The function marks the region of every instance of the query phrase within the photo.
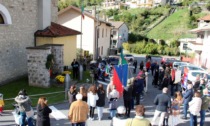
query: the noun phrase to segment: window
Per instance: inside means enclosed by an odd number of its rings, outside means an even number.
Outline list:
[[[103,45],[101,48],[101,55],[103,55]]]
[[[0,13],[0,24],[4,24],[4,20],[2,15]]]
[[[100,29],[98,27],[97,34],[97,38],[99,38],[100,34]]]
[[[113,35],[116,35],[118,33],[115,31],[113,31]]]
[[[187,50],[187,44],[185,42],[183,45],[183,50]]]
[[[1,4],[0,5],[0,24],[12,24],[11,16],[9,12],[6,7]]]
[[[104,29],[102,29],[102,39],[104,36]]]
[[[100,48],[99,46],[98,51],[97,53],[100,54]]]

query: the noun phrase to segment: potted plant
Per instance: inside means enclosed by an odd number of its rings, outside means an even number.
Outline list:
[[[54,56],[53,54],[49,54],[47,57],[47,59],[46,64],[45,64],[47,69],[48,69],[50,73],[50,78],[52,75],[52,68],[54,61],[53,62]]]

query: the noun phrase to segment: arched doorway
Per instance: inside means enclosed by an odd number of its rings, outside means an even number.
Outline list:
[[[8,24],[6,25],[11,24],[12,24],[11,16],[9,12],[6,7],[1,4],[0,5],[0,24]]]
[[[0,24],[4,24],[5,23],[2,15],[0,13]]]

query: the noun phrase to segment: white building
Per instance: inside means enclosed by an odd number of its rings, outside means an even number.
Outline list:
[[[110,47],[110,40],[111,34],[110,36],[111,30],[111,24],[105,21],[99,20],[97,20],[95,10],[92,11],[92,14],[89,13],[85,11],[84,14],[84,19],[81,18],[81,9],[78,8],[73,6],[70,6],[62,10],[58,13],[58,23],[69,28],[77,30],[77,31],[81,31],[82,32],[82,43],[81,42],[81,35],[77,35],[77,48],[80,48],[82,45],[82,49],[86,51],[89,51],[90,54],[94,54],[94,56],[103,56],[101,57],[107,56],[108,52],[108,50]],[[82,31],[81,30],[81,26],[82,27]],[[97,29],[98,27],[98,31]]]
[[[128,40],[128,32],[129,30],[127,25],[123,22],[118,21],[116,22],[110,22],[114,27],[112,31],[112,35],[113,35],[112,39],[111,48],[119,48],[121,47],[123,42],[127,42]]]
[[[202,52],[201,50],[199,57],[197,57],[199,61],[198,61],[201,66],[208,68],[209,71],[210,69],[210,55],[209,57],[210,51],[210,15],[208,15],[203,17],[197,20],[199,21],[198,25],[198,28],[194,29],[189,32],[196,34],[197,34],[196,43],[203,44],[202,48]]]

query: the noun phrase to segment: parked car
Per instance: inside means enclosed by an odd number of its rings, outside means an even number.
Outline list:
[[[208,72],[200,70],[190,70],[189,72],[188,70],[187,78],[189,81],[194,82],[195,82],[196,78],[196,77],[199,73],[201,79],[202,77],[203,79],[204,74],[207,74],[207,77],[209,81],[210,79],[210,73],[209,75]]]
[[[108,63],[111,65],[118,65],[119,61],[119,58],[121,58],[117,55],[110,55],[108,58]]]
[[[168,61],[174,61],[175,63],[176,58],[166,57],[162,57],[161,62],[162,64]]]
[[[134,56],[130,54],[124,54],[124,58],[128,61],[134,61]]]
[[[184,62],[179,62],[175,61],[177,62],[173,62],[173,68],[177,68],[184,65],[188,65],[190,63]]]
[[[178,67],[179,70],[181,70],[181,74],[185,73],[184,72],[184,67],[187,67],[188,71],[193,70],[205,71],[206,70],[198,66],[196,66],[192,64],[187,64],[189,65],[183,65]]]

